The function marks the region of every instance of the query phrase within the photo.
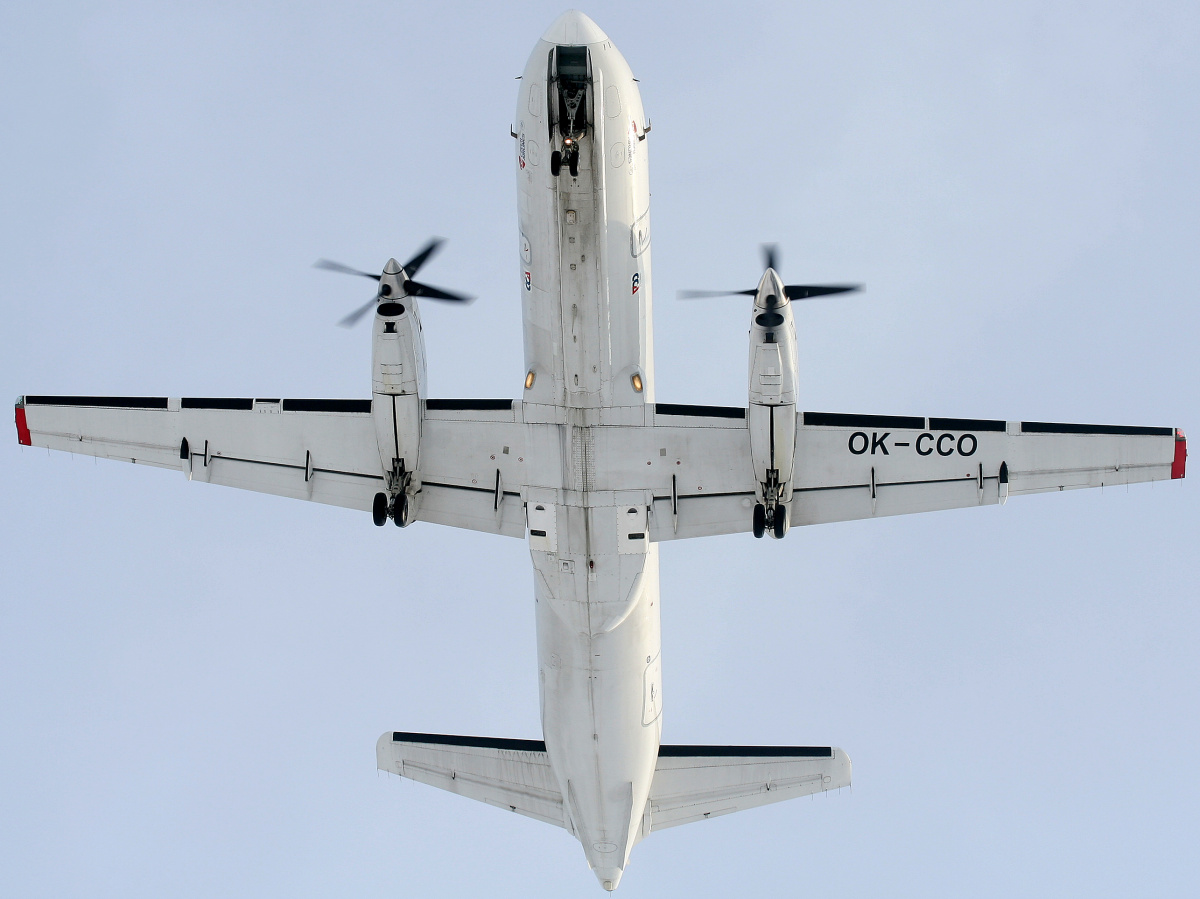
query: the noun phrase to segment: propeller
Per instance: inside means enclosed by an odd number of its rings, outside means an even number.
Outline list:
[[[784,285],[784,291],[789,300],[800,300],[861,290],[863,285],[853,284],[830,284],[826,285]],[[692,299],[734,296],[757,296],[758,288],[751,289],[734,291],[726,290],[682,290],[678,292],[678,299]],[[778,272],[778,246],[774,244],[764,244],[762,248],[764,268]]]
[[[398,282],[399,292],[396,296],[410,296],[462,303],[469,303],[474,300],[473,296],[447,290],[413,280],[413,277],[438,250],[444,241],[440,238],[433,238],[415,255],[396,272],[386,268],[383,274],[376,274],[360,270],[335,261],[320,258],[313,267],[341,273],[369,278],[380,284],[377,294],[363,305],[339,321],[340,326],[349,327],[355,324],[375,305],[384,298],[393,298],[392,282]]]

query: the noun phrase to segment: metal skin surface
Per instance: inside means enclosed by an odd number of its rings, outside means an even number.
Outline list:
[[[379,277],[326,261],[321,267],[379,279],[372,337],[371,399],[183,397],[21,396],[14,407],[18,443],[174,470],[193,480],[367,511],[376,525],[417,521],[527,539],[534,572],[541,719],[545,742],[388,731],[376,743],[379,768],[570,830],[603,888],[616,889],[633,846],[650,832],[850,784],[848,754],[836,747],[660,746],[662,703],[658,548],[659,541],[738,533],[784,537],[789,527],[1004,503],[1010,496],[1185,477],[1186,441],[1176,428],[800,411],[794,300],[844,291],[844,286],[783,286],[769,252],[751,312],[746,408],[654,404],[647,121],[630,68],[605,34],[581,12],[561,15],[534,48],[520,82],[514,128],[526,372],[522,400],[428,399],[418,298],[467,300],[411,280],[437,239],[403,266],[391,259]]]
[[[381,295],[400,298],[400,303],[380,303],[372,325],[372,412],[382,467],[385,472],[392,472],[396,461],[400,460],[406,472],[417,472],[419,465],[419,452],[423,414],[421,399],[425,396],[426,364],[418,304],[406,295],[403,284],[407,277],[397,261],[390,258],[383,271],[380,283]]]
[[[594,471],[607,468],[591,430],[599,424],[644,421],[645,404],[653,401],[653,377],[647,160],[642,102],[628,65],[604,33],[580,12],[568,12],[558,19],[535,46],[521,80],[516,115],[519,214],[526,368],[534,377],[523,398],[524,421],[540,443],[559,447],[561,482],[529,492],[532,528],[536,511],[552,514],[556,547],[531,536],[531,555],[535,571],[539,675],[544,738],[571,824],[599,881],[607,890],[615,889],[639,835],[660,745],[661,686],[657,678],[660,638],[658,551],[647,539],[628,540],[629,533],[646,533],[645,509],[652,500],[644,491],[593,491]],[[557,46],[586,44],[590,63],[589,126],[579,142],[578,176],[572,176],[565,162],[557,176],[551,172],[551,156],[564,139],[551,120],[553,55]]]

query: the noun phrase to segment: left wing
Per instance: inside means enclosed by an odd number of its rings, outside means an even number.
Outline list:
[[[894,416],[864,416],[805,412],[798,427],[791,519],[797,525],[1004,503],[1009,496],[1090,487],[1100,487],[1184,477],[1186,445],[1183,435],[1174,428]]]
[[[798,414],[792,501],[788,504],[791,524],[802,525],[1002,503],[1011,495],[1179,478],[1185,474],[1186,443],[1182,433],[1172,428],[818,413]],[[605,474],[615,483],[635,484],[653,493],[652,541],[750,531],[755,492],[744,408],[658,405],[648,428],[604,428]]]

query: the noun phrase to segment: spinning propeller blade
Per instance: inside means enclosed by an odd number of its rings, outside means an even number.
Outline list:
[[[338,324],[343,327],[351,327],[356,323],[371,309],[378,303],[378,297],[374,297],[365,304],[339,321]]]
[[[454,302],[469,303],[476,299],[473,296],[449,291],[429,285],[410,280],[404,285],[409,295]]]
[[[369,278],[380,283],[386,274],[389,280],[382,284],[375,297],[339,321],[340,326],[349,327],[355,324],[383,298],[395,299],[399,296],[409,296],[461,303],[471,303],[473,296],[448,290],[412,280],[413,276],[438,250],[445,240],[434,237],[397,272],[391,268],[382,275],[363,271],[335,261],[321,259],[314,263],[314,267],[345,274]],[[393,297],[393,285],[398,277],[400,293]]]
[[[788,299],[792,301],[857,291],[862,289],[862,285],[852,284],[834,284],[832,285],[784,285],[784,291]],[[734,296],[755,296],[758,292],[756,288],[738,291],[704,290],[682,290],[677,293],[678,299],[692,299]],[[779,261],[778,244],[763,244],[761,248],[763,258],[764,270],[770,269],[778,272]]]
[[[443,238],[434,237],[428,242],[426,246],[407,262],[403,267],[405,272],[409,278],[414,277],[419,270],[430,257],[437,252],[440,247],[444,242]]]
[[[370,278],[376,281],[380,280],[381,276],[377,274],[368,273],[337,262],[325,259],[319,259],[314,265],[314,267],[346,274],[355,275]]]

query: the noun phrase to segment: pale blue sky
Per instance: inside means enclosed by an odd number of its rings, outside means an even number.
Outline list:
[[[676,289],[753,285],[762,241],[778,241],[788,280],[866,282],[865,295],[805,306],[798,318],[805,409],[1183,426],[1200,435],[1198,376],[1200,13],[1195,3],[598,4],[585,9],[614,40],[638,75],[649,115],[659,400],[745,403],[745,309],[736,302],[676,303]],[[563,831],[374,771],[374,740],[387,729],[538,737],[531,572],[523,543],[429,526],[375,529],[365,514],[186,482],[182,475],[19,448],[12,430],[0,446],[0,526],[6,569],[0,616],[0,895],[28,897],[600,896],[578,845]],[[1197,511],[1191,481],[1012,500],[1007,506],[797,530],[782,544],[734,536],[662,548],[666,741],[838,744],[855,762],[854,791],[782,804],[652,836],[634,850],[621,896],[1191,896],[1200,877]],[[518,76],[536,39],[563,8],[552,4],[64,4],[12,2],[0,10],[0,382],[18,393],[367,396],[369,331],[334,326],[370,289],[310,267],[322,255],[371,269],[439,234],[451,239],[427,279],[480,295],[469,309],[423,309],[433,394],[517,396],[522,375],[511,124]]]

